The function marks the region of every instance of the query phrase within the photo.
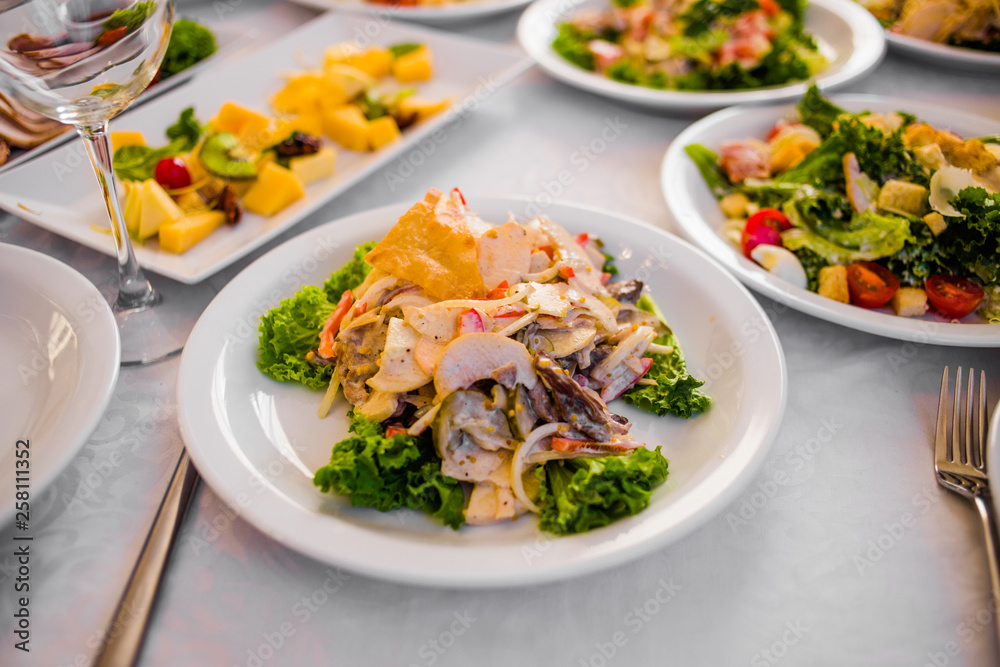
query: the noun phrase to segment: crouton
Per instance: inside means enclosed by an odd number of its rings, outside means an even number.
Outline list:
[[[923,315],[928,309],[926,292],[923,288],[903,287],[896,291],[890,302],[890,306],[896,315],[906,317],[918,317]]]
[[[928,189],[920,185],[898,180],[889,180],[884,184],[879,193],[877,204],[880,209],[906,216],[922,217],[927,210],[928,194]]]
[[[929,228],[934,236],[938,236],[947,228],[948,224],[943,215],[933,210],[922,218]]]
[[[819,278],[818,294],[843,303],[849,303],[850,301],[847,279],[847,269],[843,266],[828,266],[820,269]]]
[[[720,202],[720,207],[724,214],[729,218],[740,218],[746,215],[747,206],[750,202],[748,197],[742,193],[732,193],[725,196]]]
[[[949,165],[939,145],[937,144],[928,144],[920,146],[914,147],[913,152],[917,162],[926,170],[933,171]]]

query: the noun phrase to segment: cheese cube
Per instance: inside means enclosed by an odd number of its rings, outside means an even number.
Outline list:
[[[215,210],[185,217],[166,225],[161,226],[158,237],[161,248],[170,252],[180,253],[184,252],[207,237],[216,229],[223,225],[225,221],[225,212]]]
[[[273,162],[269,162],[262,167],[256,180],[241,202],[246,210],[269,217],[305,195],[304,187],[298,176]]]
[[[383,146],[395,140],[401,135],[398,126],[395,121],[391,116],[384,116],[368,122],[369,134],[369,143],[371,150],[377,150]]]
[[[338,108],[324,113],[323,118],[323,125],[325,134],[335,141],[347,148],[358,151],[368,150],[369,144],[370,125],[362,112],[357,106],[350,105]]]
[[[293,158],[289,162],[289,169],[306,185],[330,176],[334,173],[336,162],[336,153],[332,148],[322,147],[317,153]]]
[[[140,132],[136,131],[118,131],[110,133],[110,137],[112,146],[112,153],[125,146],[138,145],[145,145],[144,135]]]
[[[918,317],[923,315],[928,309],[926,292],[923,288],[903,287],[896,291],[889,304],[897,316],[911,317]]]
[[[160,185],[153,179],[142,182],[139,223],[136,235],[140,240],[148,238],[156,234],[161,226],[183,217],[183,212]]]
[[[401,82],[417,81],[430,79],[433,75],[433,64],[430,50],[422,45],[419,49],[398,57],[392,62],[392,72],[396,79]]]
[[[844,303],[850,303],[850,299],[847,280],[847,269],[843,266],[828,266],[820,269],[819,276],[819,284],[817,292],[822,296]]]

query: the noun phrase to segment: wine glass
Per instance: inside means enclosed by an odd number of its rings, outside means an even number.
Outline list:
[[[153,80],[168,45],[173,19],[173,0],[0,0],[0,91],[42,115],[74,126],[84,141],[108,211],[118,260],[119,290],[112,307],[119,325],[123,365],[150,363],[178,353],[184,345],[156,310],[161,299],[138,266],[124,221],[112,165],[112,149],[108,129],[109,120],[126,109]]]

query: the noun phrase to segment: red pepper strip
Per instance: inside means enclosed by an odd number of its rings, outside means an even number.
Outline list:
[[[344,317],[349,311],[353,301],[352,292],[346,289],[334,310],[328,318],[320,334],[320,344],[317,352],[323,357],[328,359],[334,357],[334,343],[341,323]]]

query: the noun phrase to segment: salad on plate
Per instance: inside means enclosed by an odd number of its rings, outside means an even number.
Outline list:
[[[734,138],[721,144],[718,152],[697,143],[685,147],[728,218],[721,231],[745,256],[795,286],[841,302],[867,308],[889,308],[898,316],[920,317],[931,309],[945,319],[972,321],[978,316],[989,322],[1000,322],[1000,147],[999,137],[963,138],[943,127],[935,127],[903,111],[892,113],[848,112],[826,99],[813,86],[799,103],[795,116],[779,120],[764,137]]]
[[[352,260],[321,285],[308,285],[261,317],[257,368],[274,380],[295,381],[325,394],[318,409],[322,419],[340,392],[350,404],[350,437],[334,445],[330,462],[315,473],[316,486],[349,497],[352,504],[385,510],[420,509],[453,528],[514,520],[528,511],[540,514],[540,529],[556,534],[583,533],[646,508],[653,490],[667,479],[668,463],[654,444],[634,441],[630,421],[610,408],[616,398],[650,413],[688,418],[709,408],[710,400],[687,370],[679,343],[641,281],[613,281],[615,269],[598,240],[583,232],[575,236],[543,215],[519,224],[510,213],[505,224],[488,223],[472,211],[457,188],[447,195],[433,189],[403,215],[381,241],[360,245]]]
[[[996,53],[1000,53],[1000,6],[990,0],[859,0],[880,22],[891,33],[908,36],[939,44]]]
[[[814,40],[804,29],[803,18],[805,2],[800,0],[613,0],[608,10],[587,10],[560,24],[552,45],[554,50],[571,63],[619,82],[659,89],[682,90],[733,90],[775,86],[808,79],[823,70],[829,64]]]

